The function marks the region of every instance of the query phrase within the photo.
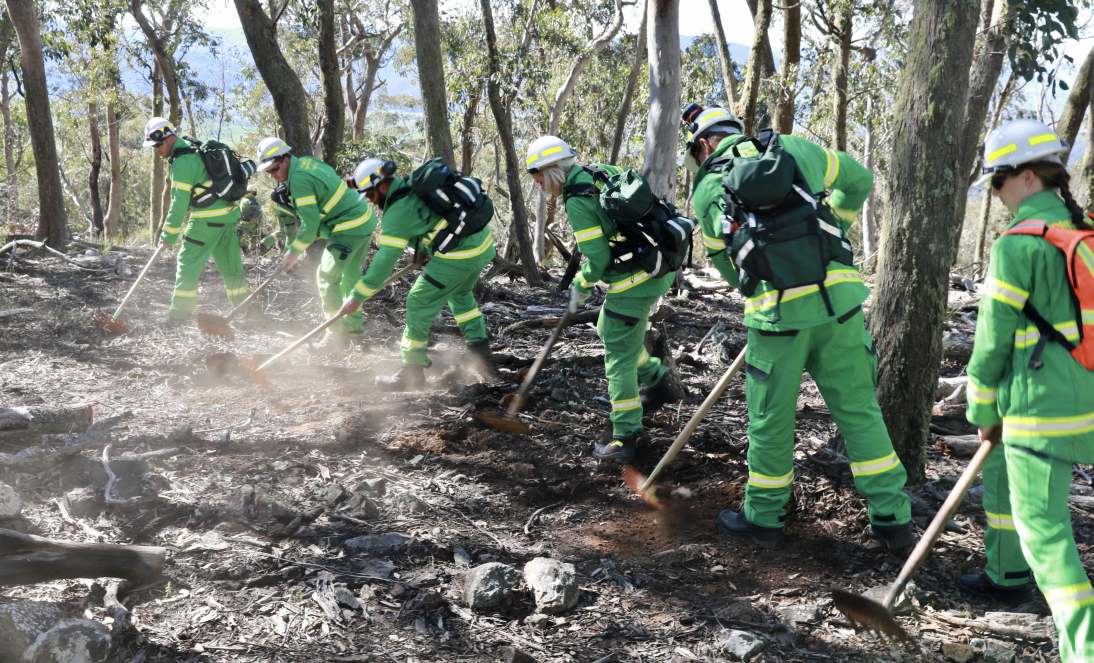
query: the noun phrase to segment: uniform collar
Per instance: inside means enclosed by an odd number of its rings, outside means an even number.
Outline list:
[[[718,145],[709,157],[704,161],[696,175],[694,181],[696,187],[708,173],[708,168],[714,160],[720,159],[734,145],[747,138],[742,134],[729,134]]]
[[[1049,223],[1062,220],[1070,220],[1070,214],[1060,196],[1053,190],[1045,190],[1032,195],[1021,202],[1011,225],[1031,219],[1043,220]]]
[[[584,172],[584,167],[576,163],[568,170],[564,180],[564,186],[575,183],[580,174]]]
[[[393,204],[406,196],[397,194],[410,187],[409,181],[405,178],[400,176],[394,176],[390,185],[387,196],[384,203],[384,213]]]
[[[176,140],[172,148],[172,152],[170,158],[172,160],[178,156],[180,152],[191,150],[193,149],[191,143],[181,136],[176,136]]]

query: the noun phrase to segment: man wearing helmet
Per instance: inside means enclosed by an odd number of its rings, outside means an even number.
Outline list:
[[[860,307],[869,293],[855,266],[831,260],[824,283],[780,291],[764,280],[746,300],[744,322],[747,328],[746,390],[749,412],[749,477],[742,511],[722,510],[716,521],[725,534],[748,537],[757,545],[773,549],[782,545],[784,512],[793,479],[793,453],[796,410],[803,370],[809,370],[845,439],[856,489],[867,498],[872,532],[888,549],[899,554],[908,551],[916,540],[910,522],[910,502],[903,490],[907,475],[891,444],[875,395],[876,360]],[[721,178],[737,157],[760,156],[755,144],[743,135],[743,124],[729,110],[689,105],[683,113],[688,135],[684,165],[694,173],[693,205],[701,225],[705,249],[712,263],[729,283],[738,287],[740,275],[726,247],[735,229],[726,218],[726,193]],[[872,174],[846,153],[828,150],[802,138],[781,135],[773,138],[792,159],[813,200],[824,198],[844,227],[838,231],[846,238],[846,227],[855,219],[872,186]]]
[[[669,272],[656,279],[644,270],[615,268],[609,239],[618,232],[594,195],[597,181],[589,170],[577,164],[574,150],[560,138],[547,135],[533,141],[527,149],[526,167],[538,186],[549,196],[563,196],[566,211],[578,248],[586,258],[571,287],[569,309],[573,314],[583,305],[598,282],[605,282],[607,295],[597,323],[597,331],[605,346],[604,362],[611,406],[611,438],[594,442],[593,455],[599,459],[625,464],[634,461],[639,444],[645,441],[642,420],[643,412],[650,412],[679,397],[666,377],[667,371],[658,358],[649,355],[643,344],[651,310],[672,284],[675,272]],[[621,170],[616,165],[596,164],[597,169],[613,175]]]
[[[290,147],[280,138],[268,137],[259,142],[255,161],[280,185],[284,184],[300,225],[279,266],[282,270],[291,268],[317,238],[326,240],[323,256],[316,274],[318,290],[324,314],[328,318],[336,315],[362,273],[362,267],[376,223],[376,217],[365,201],[347,185],[333,168],[318,159],[292,155]],[[360,313],[344,316],[339,330],[328,330],[326,342],[335,347],[362,333],[363,319]]]
[[[197,287],[206,263],[211,256],[224,281],[227,297],[233,305],[246,298],[249,291],[245,278],[241,250],[236,228],[240,218],[239,207],[233,202],[217,199],[207,206],[190,211],[192,197],[212,184],[202,160],[189,141],[177,135],[169,120],[153,116],[145,125],[144,146],[154,149],[157,155],[168,160],[171,179],[171,199],[159,239],[160,243],[171,246],[183,240],[177,259],[176,279],[168,314],[169,322],[178,323],[189,318],[197,302]],[[183,228],[189,210],[189,223]]]
[[[431,325],[446,302],[466,340],[470,351],[484,363],[488,372],[493,366],[485,318],[476,301],[473,292],[481,271],[494,258],[496,251],[492,234],[488,226],[463,238],[450,250],[434,253],[409,292],[406,302],[406,320],[400,348],[402,366],[394,375],[377,377],[376,384],[390,391],[417,390],[425,385],[425,368],[431,365],[427,349]],[[351,296],[342,309],[346,312],[356,312],[363,302],[375,294],[391,274],[399,257],[410,247],[418,256],[431,254],[431,239],[446,224],[412,191],[409,178],[397,176],[395,162],[371,158],[357,165],[351,181],[354,187],[382,212],[382,232],[378,241],[379,248],[371,260],[368,270],[352,290]]]

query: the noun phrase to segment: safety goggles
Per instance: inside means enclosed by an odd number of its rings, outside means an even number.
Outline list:
[[[161,146],[166,139],[174,133],[169,130],[163,129],[156,129],[146,136],[146,142],[157,148]]]

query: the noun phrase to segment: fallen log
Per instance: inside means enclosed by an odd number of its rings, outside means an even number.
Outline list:
[[[125,413],[97,421],[77,436],[66,435],[60,436],[61,446],[46,445],[44,444],[24,449],[16,453],[0,453],[0,468],[11,471],[36,472],[62,461],[88,448],[103,446],[110,438],[110,432],[113,427],[132,416],[130,412]],[[54,435],[41,435],[40,440],[52,440]]]
[[[947,451],[951,456],[962,459],[967,459],[973,456],[980,445],[979,435],[946,435],[942,436],[938,446],[942,448],[943,451]]]
[[[116,544],[88,544],[54,540],[0,528],[0,586],[26,585],[55,579],[115,577],[138,583],[146,582],[160,576],[166,559],[166,549],[159,547]]]
[[[88,429],[93,420],[93,407],[87,404],[68,407],[32,406],[0,408],[0,437],[31,434],[58,433],[79,433]]]

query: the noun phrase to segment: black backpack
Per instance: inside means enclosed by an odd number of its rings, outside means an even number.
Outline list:
[[[761,281],[766,281],[779,292],[779,303],[785,290],[806,285],[817,285],[830,315],[835,315],[824,284],[830,260],[853,265],[853,251],[833,213],[824,201],[825,193],[815,194],[811,192],[793,156],[783,148],[774,132],[764,131],[758,137],[741,140],[730,149],[732,159],[725,164],[721,181],[726,197],[725,238],[732,259],[739,269],[741,291],[745,296],[753,295]]]
[[[442,217],[448,223],[433,239],[431,248],[434,253],[443,253],[456,247],[462,239],[479,232],[486,227],[494,214],[494,205],[483,189],[480,179],[464,175],[448,166],[442,158],[434,158],[413,171],[410,177],[411,191],[421,199],[431,211]]]
[[[572,196],[596,197],[601,207],[616,227],[617,232],[607,239],[611,248],[613,267],[620,271],[644,270],[656,278],[677,270],[683,265],[690,251],[692,233],[696,225],[696,221],[678,214],[673,204],[655,195],[648,183],[638,172],[628,169],[612,174],[598,166],[583,166],[598,184],[576,184],[565,187],[563,191],[564,200]]]
[[[195,185],[190,206],[200,209],[210,206],[217,200],[232,202],[240,200],[248,191],[248,180],[257,170],[256,164],[251,159],[241,160],[236,152],[226,144],[213,140],[203,142],[187,137],[191,147],[176,151],[175,156],[192,153],[196,153],[201,159],[212,184],[208,186]]]

